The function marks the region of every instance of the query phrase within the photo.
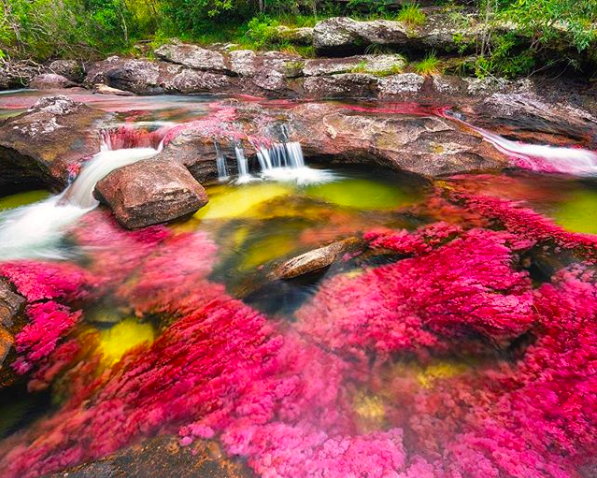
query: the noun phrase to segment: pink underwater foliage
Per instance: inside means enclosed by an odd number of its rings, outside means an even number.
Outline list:
[[[152,345],[131,351],[109,371],[101,372],[92,358],[73,363],[66,381],[69,399],[58,411],[0,444],[0,467],[7,478],[33,478],[107,455],[138,440],[161,433],[177,434],[184,446],[198,439],[218,439],[229,455],[242,457],[258,476],[270,478],[391,478],[585,478],[577,470],[594,462],[597,449],[597,276],[588,264],[566,267],[542,284],[533,284],[519,257],[538,245],[553,243],[587,258],[596,254],[590,237],[565,233],[547,220],[513,202],[450,193],[450,200],[436,196],[427,206],[435,215],[469,208],[459,223],[437,222],[414,231],[375,230],[365,234],[371,248],[395,252],[396,263],[324,278],[316,294],[298,309],[295,322],[276,322],[226,293],[225,287],[210,280],[217,247],[205,233],[175,233],[159,227],[133,233],[122,230],[101,213],[88,215],[73,236],[86,253],[87,272],[78,267],[39,263],[2,265],[21,292],[28,291],[37,302],[30,304],[31,328],[25,332],[21,363],[49,356],[54,360],[42,363],[34,382],[43,384],[77,358],[81,344],[74,340],[60,341],[79,318],[67,308],[107,292],[140,315],[159,315],[167,325]],[[437,361],[460,360],[464,366],[444,376],[425,376],[425,367]],[[45,281],[38,290],[34,281]]]
[[[331,350],[346,350],[361,356],[367,349],[382,352],[438,350],[447,350],[448,340],[477,334],[498,341],[521,335],[533,322],[531,283],[525,272],[516,271],[513,267],[515,237],[505,233],[475,229],[435,249],[424,240],[429,230],[411,236],[402,232],[384,237],[374,237],[374,246],[384,245],[403,253],[413,253],[415,257],[366,271],[356,279],[341,275],[334,277],[324,284],[311,303],[306,305],[297,313],[298,329]],[[440,233],[435,244],[451,236],[457,229],[445,225],[433,228]]]

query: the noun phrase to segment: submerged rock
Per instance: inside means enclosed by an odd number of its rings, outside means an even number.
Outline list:
[[[208,202],[207,195],[204,189],[192,176],[186,168],[177,162],[163,160],[149,159],[140,161],[112,172],[98,183],[96,187],[96,193],[102,201],[111,207],[118,221],[126,228],[133,229],[170,221],[194,213]]]
[[[113,478],[117,477],[138,478],[194,478],[198,477],[221,478],[248,478],[255,475],[244,465],[238,461],[227,458],[221,450],[217,443],[206,441],[197,442],[190,446],[186,447],[181,446],[178,439],[170,436],[151,438],[138,445],[130,447],[100,460],[76,467],[51,476],[50,478],[62,478],[66,475],[70,478]]]
[[[32,88],[41,90],[52,89],[58,89],[69,88],[77,85],[74,82],[67,78],[61,75],[52,73],[44,73],[33,78],[29,85]]]
[[[357,250],[364,242],[354,236],[308,252],[295,257],[285,262],[275,269],[270,275],[271,278],[280,279],[291,279],[324,269],[337,261],[345,254]]]
[[[105,113],[74,101],[66,96],[59,95],[42,98],[26,112],[5,121],[0,128],[0,187],[5,188],[15,186],[21,188],[28,184],[41,185],[58,190],[66,185],[71,175],[78,166],[79,161],[100,151],[100,137],[92,131],[95,121],[105,117]]]

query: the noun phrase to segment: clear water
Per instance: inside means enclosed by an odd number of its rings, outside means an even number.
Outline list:
[[[79,267],[94,278],[91,290],[64,301],[83,316],[57,343],[81,347],[63,363],[54,355],[43,375],[0,391],[0,447],[9,476],[36,476],[94,459],[159,432],[179,436],[183,445],[194,426],[199,440],[212,433],[224,451],[263,476],[307,477],[314,468],[323,476],[368,476],[369,470],[381,470],[379,476],[442,477],[442,467],[466,470],[467,462],[497,476],[548,477],[542,472],[557,462],[559,478],[589,477],[597,455],[590,452],[597,426],[591,411],[594,398],[592,329],[588,326],[568,339],[560,338],[593,303],[571,295],[542,307],[559,280],[554,270],[580,266],[584,259],[578,250],[563,252],[546,239],[536,249],[525,236],[500,240],[485,256],[472,249],[396,273],[401,264],[417,264],[416,242],[399,251],[389,247],[342,254],[332,265],[293,280],[276,280],[275,271],[289,259],[340,240],[399,231],[412,239],[421,227],[440,224],[481,230],[488,238],[505,228],[481,219],[453,193],[503,200],[530,209],[569,232],[597,235],[597,182],[589,178],[515,170],[497,175],[465,175],[429,181],[370,167],[331,167],[308,160],[290,176],[272,167],[243,184],[232,180],[205,185],[211,201],[189,219],[135,233],[122,231],[103,208],[98,209],[90,193],[112,154],[100,153],[98,175],[92,174],[76,194],[77,212],[64,223],[57,197],[38,190],[0,198],[0,218],[23,219],[22,226],[3,236],[0,225],[0,248],[21,247],[22,255],[0,256],[0,268],[13,259],[30,259],[24,275],[38,267]],[[500,324],[485,329],[463,327],[458,313],[497,290],[494,313],[523,306],[527,297],[507,288],[519,272],[529,278],[524,292],[534,297],[536,311],[556,310],[562,322],[537,322],[507,338],[491,334]],[[206,113],[211,98],[165,97],[123,99],[88,95],[92,106],[118,112],[117,121],[131,121],[143,128],[189,120]],[[23,92],[0,96],[0,114],[21,111],[40,94]],[[285,345],[263,353],[256,338],[263,330],[249,327],[260,313],[268,337]],[[432,255],[465,239],[430,232]],[[430,326],[408,328],[420,314],[451,326],[426,336]],[[572,282],[589,298],[592,284],[588,273]],[[423,350],[397,347],[393,340],[424,340]],[[505,265],[491,261],[506,245],[509,250]],[[219,413],[214,424],[199,423],[212,409]],[[491,282],[506,270],[512,273],[501,284]],[[465,287],[469,278],[473,288],[453,291],[453,283]],[[40,236],[51,240],[38,253]],[[562,354],[544,344],[560,343]],[[119,150],[118,156],[130,158],[131,150]],[[522,311],[512,328],[527,318]],[[370,327],[381,320],[370,341]],[[568,317],[557,304],[572,308]],[[571,379],[568,362],[580,380]],[[477,287],[478,274],[488,282]],[[514,436],[525,446],[512,446]]]

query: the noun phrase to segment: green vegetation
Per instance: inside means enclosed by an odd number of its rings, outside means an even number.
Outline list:
[[[416,72],[422,75],[428,75],[440,73],[440,60],[436,56],[434,51],[426,56],[423,60],[415,64],[414,68]]]
[[[400,11],[397,18],[399,20],[406,23],[411,26],[419,26],[425,24],[426,16],[420,8],[418,4],[413,3],[411,4],[405,4],[403,8]]]
[[[407,3],[398,9],[389,2],[377,0],[351,0],[347,2],[332,0],[145,0],[0,0],[0,63],[5,59],[29,59],[40,61],[56,58],[94,59],[113,54],[135,54],[134,46],[138,41],[150,42],[155,46],[175,38],[202,44],[220,43],[233,44],[230,48],[275,49],[308,57],[314,56],[313,47],[306,41],[295,38],[292,31],[280,31],[280,27],[311,27],[328,16],[346,15],[363,19],[384,18],[402,21],[413,27],[424,25],[428,18],[417,3]],[[597,63],[597,0],[477,0],[473,8],[459,6],[437,0],[446,15],[446,21],[462,31],[454,35],[455,51],[458,55],[473,54],[475,58],[465,72],[479,77],[496,76],[515,77],[554,67],[560,70],[570,67],[595,72]],[[430,55],[414,67],[418,73],[427,74],[437,71],[439,65],[435,55]],[[380,54],[396,52],[386,45],[374,44],[367,47],[366,54]],[[400,70],[396,68],[378,74],[393,74]],[[469,27],[476,27],[474,33],[465,33]]]

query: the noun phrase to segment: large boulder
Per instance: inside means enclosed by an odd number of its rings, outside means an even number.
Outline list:
[[[42,90],[59,89],[70,88],[76,86],[74,82],[64,76],[58,74],[50,73],[46,73],[35,76],[32,80],[29,85],[30,88]]]
[[[386,20],[362,21],[357,21],[347,17],[337,17],[324,20],[316,24],[313,33],[313,44],[318,54],[337,55],[343,55],[351,53],[361,53],[368,47],[372,45],[383,45],[395,47],[402,47],[408,41],[409,33],[407,26],[399,22]]]
[[[133,229],[170,221],[192,214],[208,203],[207,195],[203,187],[198,183],[184,166],[174,161],[155,159],[146,159],[119,169],[109,174],[96,185],[96,194],[100,200],[110,206],[117,220],[126,228]]]
[[[346,73],[362,73],[378,75],[384,75],[401,72],[406,65],[406,61],[404,57],[397,54],[391,55],[364,55],[341,58],[330,58],[306,60],[304,65],[303,72],[305,76],[317,76],[332,75]]]
[[[27,86],[33,77],[40,73],[40,68],[27,62],[16,62],[4,61],[0,63],[0,90],[4,90],[14,88],[21,88]]]
[[[59,95],[42,98],[25,113],[7,120],[0,126],[0,188],[4,191],[14,188],[22,188],[29,185],[46,187],[58,190],[65,186],[81,160],[88,158],[100,151],[100,138],[95,132],[95,123],[106,117],[106,113],[93,109],[66,96]]]
[[[165,44],[155,50],[155,55],[160,59],[181,65],[186,67],[203,71],[222,72],[226,72],[230,71],[227,66],[225,57],[219,52],[199,47],[195,45],[187,44]]]
[[[230,85],[231,78],[223,74],[187,68],[180,65],[169,62],[138,59],[123,59],[116,57],[111,57],[102,62],[96,63],[90,70],[86,78],[85,82],[88,87],[93,87],[97,84],[103,84],[118,89],[144,95],[153,94],[160,94],[168,92],[189,93],[215,93],[225,91]]]
[[[348,163],[374,163],[395,169],[430,177],[476,171],[495,171],[508,166],[507,158],[473,131],[461,129],[456,123],[432,115],[426,116],[423,111],[419,114],[389,114],[363,113],[326,103],[313,103],[297,106],[291,111],[287,120],[293,139],[300,141],[306,156],[323,157],[333,161]]]

